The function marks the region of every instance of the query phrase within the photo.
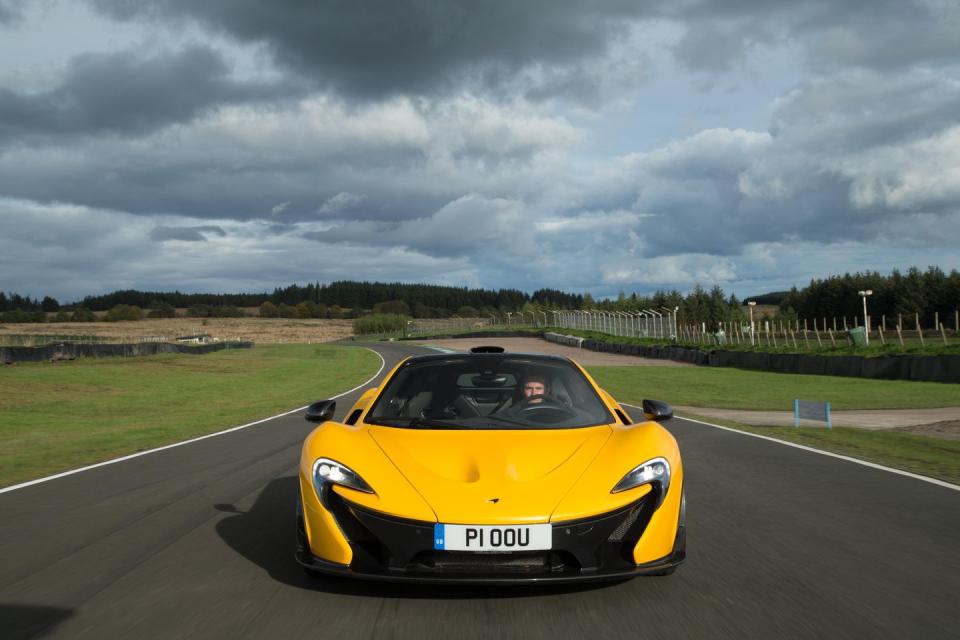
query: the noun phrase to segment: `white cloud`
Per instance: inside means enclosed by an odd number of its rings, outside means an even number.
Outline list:
[[[323,205],[319,208],[318,213],[326,215],[329,214],[336,214],[350,209],[357,205],[365,199],[362,195],[346,192],[340,192],[323,203]]]

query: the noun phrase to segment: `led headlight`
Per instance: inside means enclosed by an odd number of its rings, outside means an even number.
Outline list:
[[[658,494],[656,507],[662,502],[670,483],[670,464],[665,458],[657,457],[637,466],[625,475],[612,489],[610,493],[617,493],[646,484],[651,484]]]
[[[332,484],[339,485],[367,493],[372,494],[376,492],[356,473],[348,467],[336,461],[325,458],[318,458],[313,466],[313,481],[317,494],[321,501],[325,500],[325,487]]]

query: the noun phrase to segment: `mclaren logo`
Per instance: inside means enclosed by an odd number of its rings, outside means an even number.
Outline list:
[[[495,504],[499,502],[500,500],[500,498],[492,498],[487,501],[489,503]]]

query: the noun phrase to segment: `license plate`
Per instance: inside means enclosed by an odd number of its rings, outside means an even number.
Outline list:
[[[462,525],[437,523],[434,529],[434,549],[439,550],[468,551],[507,551],[550,550],[552,546],[552,527],[549,523],[526,525]]]

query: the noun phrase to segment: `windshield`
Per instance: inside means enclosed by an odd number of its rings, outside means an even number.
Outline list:
[[[571,363],[559,360],[524,356],[497,355],[473,356],[413,361],[403,367],[390,379],[366,418],[367,423],[396,427],[436,429],[565,429],[608,424],[615,421],[583,374]]]

